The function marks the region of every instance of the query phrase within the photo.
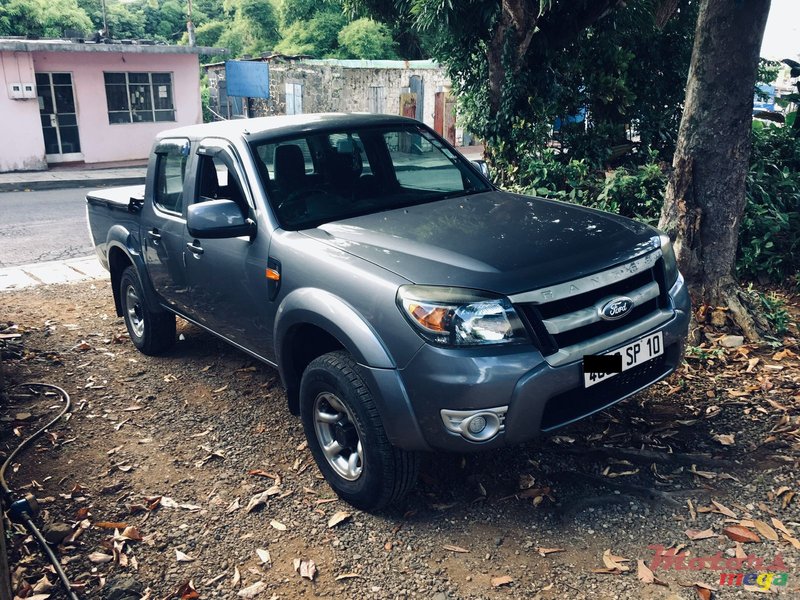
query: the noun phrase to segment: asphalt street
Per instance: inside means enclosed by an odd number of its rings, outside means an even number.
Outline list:
[[[86,256],[93,253],[86,222],[85,197],[90,188],[0,193],[0,267],[7,267]]]

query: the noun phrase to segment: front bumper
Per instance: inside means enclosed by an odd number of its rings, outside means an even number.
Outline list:
[[[396,372],[403,389],[404,409],[413,411],[414,427],[409,427],[408,415],[395,414],[398,419],[384,424],[393,444],[409,449],[435,449],[462,452],[469,452],[522,443],[604,409],[666,377],[681,364],[690,316],[690,301],[683,279],[679,279],[670,291],[672,318],[646,332],[637,332],[621,342],[602,350],[611,350],[650,333],[663,331],[665,354],[588,389],[584,389],[582,360],[552,367],[539,352],[530,346],[518,346],[488,349],[484,348],[450,349],[425,345],[403,369]],[[488,441],[472,442],[445,425],[441,411],[467,411],[507,406],[503,429]],[[397,396],[397,389],[387,390],[387,395]],[[395,425],[406,422],[402,428]]]

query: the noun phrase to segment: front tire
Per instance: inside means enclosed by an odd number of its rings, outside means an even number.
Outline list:
[[[147,355],[156,355],[162,353],[174,344],[176,333],[176,322],[174,314],[159,310],[155,311],[148,305],[137,273],[133,266],[129,266],[124,270],[120,279],[119,287],[120,299],[124,320],[131,340],[138,350]]]
[[[371,392],[358,371],[358,365],[348,353],[340,351],[326,354],[314,359],[307,367],[302,377],[300,389],[300,408],[301,418],[310,449],[320,470],[331,487],[341,498],[356,507],[366,511],[377,511],[402,499],[415,485],[419,466],[419,455],[392,446],[387,438]]]

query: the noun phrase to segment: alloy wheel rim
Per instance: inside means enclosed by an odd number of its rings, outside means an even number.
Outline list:
[[[364,460],[362,443],[352,415],[343,402],[335,395],[329,392],[321,392],[315,399],[313,412],[315,432],[325,459],[337,474],[348,481],[355,481],[360,477],[363,471]]]
[[[133,285],[129,285],[126,290],[125,298],[126,300],[126,310],[129,322],[135,336],[141,338],[144,333],[144,321],[143,312],[140,300]]]

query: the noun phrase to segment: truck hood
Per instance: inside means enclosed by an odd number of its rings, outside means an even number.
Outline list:
[[[653,238],[659,231],[638,222],[607,213],[561,202],[497,191],[492,191],[347,219],[325,224],[302,233],[378,265],[414,283],[421,284],[458,286],[488,290],[504,294],[512,294],[578,278],[630,260],[654,249]]]

